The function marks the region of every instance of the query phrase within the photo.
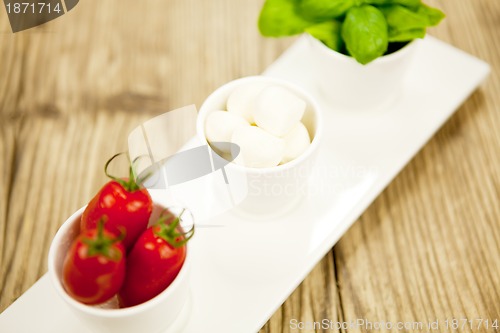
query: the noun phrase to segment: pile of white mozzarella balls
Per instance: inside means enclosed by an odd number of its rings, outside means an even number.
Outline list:
[[[240,165],[257,168],[271,167],[286,163],[294,159],[304,152],[310,144],[309,132],[301,121],[306,109],[306,102],[282,86],[272,85],[261,83],[248,83],[235,89],[230,95],[226,104],[227,111],[217,110],[208,114],[205,124],[205,132],[208,142],[230,142],[239,146],[240,152],[233,161]],[[226,157],[233,159],[230,152],[222,152]]]

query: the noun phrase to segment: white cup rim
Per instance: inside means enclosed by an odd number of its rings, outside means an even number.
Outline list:
[[[410,41],[404,46],[398,50],[390,54],[384,55],[374,60],[369,63],[364,65],[359,63],[352,57],[331,49],[319,40],[308,33],[305,33],[306,38],[323,53],[330,57],[338,59],[340,61],[355,63],[361,66],[370,66],[387,63],[395,61],[400,58],[411,52],[411,50],[415,48],[418,42],[416,38]]]
[[[191,263],[191,256],[188,243],[186,245],[186,255],[185,260],[178,274],[172,283],[162,292],[150,300],[140,304],[130,307],[118,309],[104,309],[81,303],[72,298],[65,290],[56,272],[56,262],[58,246],[65,235],[73,224],[79,222],[79,218],[82,214],[86,206],[84,206],[71,215],[63,224],[59,229],[53,239],[49,250],[48,261],[48,270],[50,279],[59,296],[65,300],[70,306],[80,311],[89,315],[104,318],[122,318],[143,313],[161,304],[172,295],[184,280],[188,278],[188,274]]]
[[[291,169],[307,160],[310,155],[317,149],[323,134],[323,119],[322,112],[316,100],[308,92],[287,80],[261,75],[243,77],[227,82],[212,92],[205,100],[200,108],[196,124],[197,134],[203,144],[208,144],[205,134],[205,123],[207,114],[216,110],[208,109],[208,106],[212,101],[220,98],[219,95],[226,91],[231,90],[242,84],[254,82],[261,82],[266,81],[274,84],[283,86],[291,90],[296,92],[305,97],[310,105],[315,116],[315,133],[308,148],[299,156],[291,161],[277,166],[261,168],[249,167],[244,166],[231,162],[225,167],[230,167],[236,170],[243,171],[247,173],[258,174],[260,175],[284,171]]]

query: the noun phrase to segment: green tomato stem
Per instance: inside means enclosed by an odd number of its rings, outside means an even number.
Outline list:
[[[99,219],[97,226],[97,234],[96,239],[88,238],[83,238],[82,242],[88,246],[88,256],[92,257],[93,256],[101,255],[107,258],[115,260],[116,258],[110,253],[110,249],[113,244],[120,241],[125,237],[123,232],[117,237],[109,237],[104,234],[105,215]]]
[[[183,209],[180,215],[175,218],[174,221],[169,224],[166,223],[167,217],[162,213],[157,222],[158,227],[159,225],[159,230],[155,232],[156,235],[166,241],[175,248],[181,247],[187,243],[194,235],[194,225],[189,231],[181,233],[176,230],[179,225],[182,217],[186,209]]]
[[[128,191],[129,192],[134,192],[141,189],[139,185],[135,180],[135,176],[133,170],[132,165],[129,160],[129,176],[128,180],[124,180],[109,174],[108,169],[109,166],[112,161],[117,157],[125,154],[129,155],[125,152],[121,152],[116,154],[107,161],[104,168],[104,171],[107,177],[117,182],[124,187],[124,189]]]

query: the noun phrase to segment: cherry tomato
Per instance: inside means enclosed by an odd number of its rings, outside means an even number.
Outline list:
[[[176,217],[167,211],[167,213],[161,215],[156,225],[149,228],[140,236],[128,256],[125,280],[122,288],[119,293],[120,307],[128,307],[140,304],[151,299],[162,292],[171,284],[178,274],[185,260],[186,254],[186,248],[185,243],[193,236],[194,228],[186,233],[179,232],[180,216]]]
[[[83,213],[81,223],[81,230],[85,230],[95,228],[97,223],[102,216],[107,216],[105,229],[117,235],[125,232],[125,237],[123,243],[126,249],[130,249],[137,238],[147,227],[152,210],[152,200],[147,190],[138,186],[133,180],[112,180],[103,186],[102,188],[90,202]]]
[[[125,273],[125,249],[119,238],[104,229],[102,220],[98,225],[98,229],[90,229],[80,234],[73,242],[66,256],[63,266],[63,284],[68,294],[78,301],[87,304],[97,304],[105,302],[116,294],[123,284]]]

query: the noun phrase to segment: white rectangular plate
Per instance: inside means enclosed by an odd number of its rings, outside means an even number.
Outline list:
[[[408,162],[488,75],[490,71],[489,65],[430,36],[422,42],[407,84],[395,104],[385,110],[354,112],[333,109],[315,90],[314,79],[304,65],[309,63],[306,41],[302,37],[265,71],[265,75],[287,79],[301,86],[317,98],[325,113],[325,133],[308,194],[296,208],[285,216],[261,223],[247,220],[231,213],[226,213],[212,222],[226,227],[200,228],[192,243],[191,300],[183,315],[169,331],[189,333],[210,332],[257,332],[306,276],[316,264]],[[63,301],[59,299],[46,275],[0,315],[0,332],[82,333],[91,331],[76,318]]]

